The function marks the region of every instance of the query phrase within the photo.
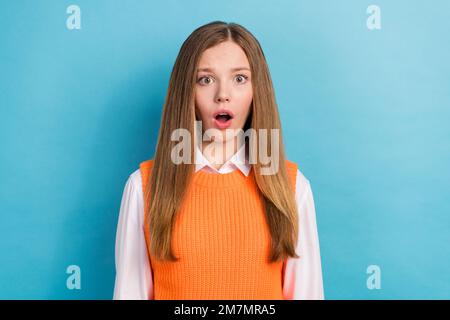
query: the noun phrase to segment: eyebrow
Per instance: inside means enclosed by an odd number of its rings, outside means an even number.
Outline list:
[[[237,68],[232,68],[229,70],[233,71],[246,70],[250,71],[250,69],[246,67],[235,67]],[[197,72],[205,71],[206,72],[212,72],[215,70],[212,68],[201,68],[197,69]]]

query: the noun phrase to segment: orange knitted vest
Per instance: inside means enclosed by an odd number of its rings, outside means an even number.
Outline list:
[[[195,299],[204,300],[267,300],[282,300],[282,272],[283,262],[268,263],[271,237],[265,217],[263,205],[254,178],[253,168],[247,177],[238,169],[230,173],[223,174],[209,173],[201,170],[194,173],[176,218],[172,235],[172,248],[175,256],[180,260],[176,262],[161,261],[150,254],[150,232],[147,219],[144,217],[144,230],[149,259],[153,274],[154,300],[165,300]],[[143,191],[145,192],[153,165],[153,160],[147,160],[140,164]],[[287,172],[294,191],[297,171],[297,164],[286,160]],[[144,204],[145,216],[148,209],[147,204]]]

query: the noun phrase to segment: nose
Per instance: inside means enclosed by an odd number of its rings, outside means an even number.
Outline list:
[[[224,83],[220,85],[216,96],[216,102],[218,103],[229,102],[230,100],[230,98],[229,91],[227,87]]]
[[[228,96],[219,96],[216,98],[216,102],[220,103],[223,102],[229,102],[229,100],[230,100]]]

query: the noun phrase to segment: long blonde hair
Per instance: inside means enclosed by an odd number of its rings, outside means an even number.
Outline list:
[[[253,128],[257,133],[261,129],[278,129],[280,133],[277,143],[280,167],[276,174],[268,175],[260,175],[261,163],[251,164],[254,174],[254,178],[263,200],[266,217],[271,236],[270,263],[289,257],[298,257],[295,251],[298,234],[298,216],[293,187],[289,183],[285,161],[284,147],[282,141],[281,126],[271,78],[262,48],[256,38],[246,29],[239,24],[215,21],[195,29],[184,42],[179,52],[172,71],[165,100],[152,171],[144,197],[149,209],[146,218],[149,224],[151,253],[159,259],[171,261],[178,261],[172,252],[171,241],[172,231],[178,210],[195,168],[194,160],[187,164],[176,164],[171,161],[171,151],[177,142],[171,140],[171,133],[176,129],[185,128],[195,137],[195,95],[196,71],[201,54],[207,49],[225,41],[233,41],[243,49],[249,61],[252,77],[253,99],[249,116],[244,129]],[[272,150],[271,134],[267,138],[268,149]],[[191,155],[194,155],[195,144],[191,144]]]

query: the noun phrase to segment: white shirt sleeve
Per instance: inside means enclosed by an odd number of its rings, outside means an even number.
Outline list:
[[[148,257],[143,226],[143,197],[141,175],[139,169],[130,175],[126,183],[121,201],[119,217],[116,234],[115,253],[115,261],[116,273],[113,300],[144,300],[153,299],[153,282],[151,266]]]
[[[297,169],[296,188],[296,200],[298,208],[299,218],[299,234],[296,252],[301,258],[288,258],[283,267],[283,295],[286,300],[324,300],[324,295],[320,252],[320,250],[316,219],[314,200],[309,180]]]

